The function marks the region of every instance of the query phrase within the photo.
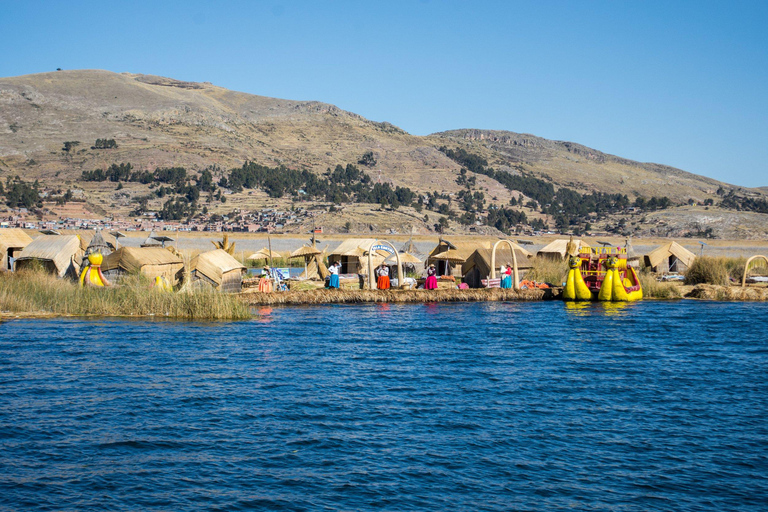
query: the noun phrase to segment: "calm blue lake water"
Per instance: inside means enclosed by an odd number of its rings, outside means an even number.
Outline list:
[[[767,510],[768,502],[768,305],[647,301],[618,307],[592,304],[570,308],[562,303],[515,303],[336,306],[264,310],[259,320],[240,323],[188,323],[165,321],[86,320],[14,321],[0,325],[0,510],[639,510]]]

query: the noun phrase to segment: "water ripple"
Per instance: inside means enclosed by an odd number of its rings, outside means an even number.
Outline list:
[[[768,350],[766,335],[768,305],[651,301],[625,305],[541,303],[354,305],[272,309],[268,322],[220,323],[120,320],[20,320],[0,324],[0,510],[613,510],[765,510],[768,499]]]

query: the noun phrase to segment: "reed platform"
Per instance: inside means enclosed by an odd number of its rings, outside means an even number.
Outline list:
[[[517,291],[510,289],[491,288],[493,289],[447,290],[333,290],[322,289],[314,290],[275,292],[269,293],[249,292],[241,293],[240,297],[247,305],[256,306],[361,303],[415,303],[505,301],[536,301],[560,299],[562,290],[558,288],[546,289],[529,289]]]

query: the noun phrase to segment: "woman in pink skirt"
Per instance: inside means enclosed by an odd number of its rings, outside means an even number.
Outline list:
[[[429,290],[438,288],[437,282],[437,278],[436,276],[437,272],[434,264],[430,264],[427,273],[427,278],[425,284],[425,289]]]

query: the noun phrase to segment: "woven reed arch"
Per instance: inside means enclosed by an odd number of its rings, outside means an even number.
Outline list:
[[[513,264],[513,289],[517,291],[519,290],[519,274],[514,243],[507,239],[501,239],[494,244],[491,257],[491,274],[490,279],[495,279],[496,275],[495,273],[496,259],[496,251],[499,245],[506,242],[512,252]]]
[[[403,286],[403,277],[402,264],[398,250],[389,242],[385,240],[377,240],[372,242],[368,249],[368,266],[369,272],[368,276],[369,286],[370,290],[376,289],[376,282],[373,277],[374,273],[372,257],[372,252],[377,245],[386,246],[392,249],[396,257],[398,277],[398,285]]]
[[[754,260],[758,258],[762,258],[764,260],[768,263],[768,257],[767,257],[763,255],[757,255],[750,257],[746,262],[743,276],[742,281],[742,287],[745,287],[746,283],[746,278],[750,263]]]

